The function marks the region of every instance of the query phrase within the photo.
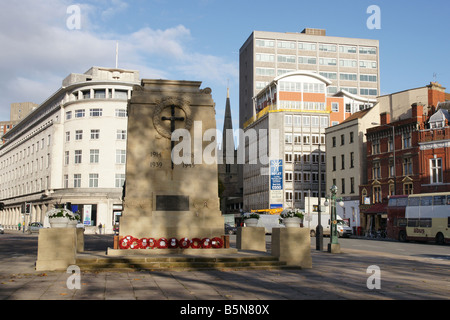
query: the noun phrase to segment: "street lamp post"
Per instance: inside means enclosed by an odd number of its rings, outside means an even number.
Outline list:
[[[340,253],[340,245],[338,241],[337,219],[336,208],[336,201],[337,186],[333,185],[330,189],[331,193],[330,204],[331,208],[330,217],[330,228],[331,226],[330,235],[330,242],[328,245],[328,252],[333,253]]]

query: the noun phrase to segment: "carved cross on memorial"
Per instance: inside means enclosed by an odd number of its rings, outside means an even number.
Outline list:
[[[178,121],[183,121],[186,119],[183,117],[176,117],[175,114],[175,108],[178,108],[174,105],[172,105],[170,106],[171,110],[171,116],[169,117],[162,116],[161,120],[166,121],[170,121],[170,131],[172,135],[175,130],[175,122]],[[171,151],[173,151],[175,141],[171,140]],[[172,168],[173,170],[174,168],[174,166],[173,159],[171,160]]]

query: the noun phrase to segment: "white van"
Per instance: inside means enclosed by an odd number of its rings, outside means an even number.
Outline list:
[[[314,237],[316,234],[316,228],[318,224],[318,213],[314,213],[310,215],[305,215],[304,222],[303,221],[304,227],[309,227],[311,237]],[[352,230],[344,220],[337,214],[337,229],[339,237],[348,237],[352,234]],[[330,220],[330,214],[322,213],[321,216],[321,223],[323,230],[323,235],[330,235],[331,230],[330,225],[331,221]]]

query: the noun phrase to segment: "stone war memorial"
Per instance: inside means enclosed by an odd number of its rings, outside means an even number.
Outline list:
[[[270,267],[291,266],[305,268],[312,268],[309,230],[305,228],[274,228],[271,243],[271,253],[267,253],[265,227],[238,227],[236,238],[236,248],[230,247],[228,236],[224,235],[224,219],[220,210],[220,202],[218,194],[218,164],[217,160],[215,107],[210,88],[200,89],[201,81],[188,81],[142,79],[141,85],[134,86],[131,98],[128,102],[128,126],[126,172],[123,203],[124,207],[120,222],[119,235],[114,237],[114,247],[106,249],[106,256],[91,255],[84,250],[84,234],[75,228],[61,227],[40,230],[36,270],[59,270],[75,265],[81,268],[111,268],[129,262],[128,267],[137,265],[141,268],[170,268],[182,265],[190,267]],[[167,253],[172,257],[164,257]]]
[[[209,88],[200,89],[201,82],[195,81],[155,80],[143,79],[141,85],[134,87],[132,97],[128,105],[128,122],[127,155],[124,210],[120,221],[119,250],[109,250],[109,253],[124,254],[125,249],[145,246],[153,248],[177,248],[181,249],[204,248],[223,248],[224,220],[219,207],[217,161],[215,159],[215,135],[216,131],[215,112],[215,105]],[[158,252],[162,250],[144,250],[148,252]]]

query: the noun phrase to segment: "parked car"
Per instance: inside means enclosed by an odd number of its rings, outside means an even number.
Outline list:
[[[40,229],[43,228],[43,224],[39,222],[32,222],[34,223],[30,223],[28,227],[27,232],[31,234],[33,232],[39,232]]]
[[[228,235],[236,234],[237,230],[237,228],[233,226],[232,226],[229,224],[225,224],[225,234],[230,234]]]
[[[0,224],[0,234],[4,234],[4,229],[3,225]]]

